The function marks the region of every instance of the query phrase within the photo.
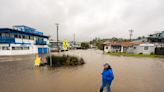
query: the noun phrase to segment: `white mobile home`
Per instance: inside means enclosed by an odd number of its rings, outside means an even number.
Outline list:
[[[135,45],[128,49],[127,51],[128,53],[139,54],[154,54],[155,52],[155,45],[150,43],[145,43],[143,44]]]
[[[117,52],[126,53],[128,49],[135,45],[137,45],[142,43],[144,42],[113,42],[106,44],[104,47],[104,52],[108,53],[109,52]]]

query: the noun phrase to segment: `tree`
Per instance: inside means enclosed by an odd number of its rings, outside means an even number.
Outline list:
[[[104,50],[104,47],[103,42],[99,42],[97,43],[96,44],[97,48],[101,50]]]
[[[84,49],[88,49],[89,48],[89,44],[85,42],[82,42],[81,44],[81,48]]]

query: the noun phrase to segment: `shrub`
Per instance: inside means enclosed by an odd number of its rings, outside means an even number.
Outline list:
[[[84,49],[88,49],[89,48],[89,44],[84,42],[81,43],[81,48]]]
[[[155,53],[151,52],[150,55],[155,55]]]
[[[84,61],[83,58],[79,58],[74,56],[65,55],[61,56],[56,56],[52,55],[52,66],[69,66],[82,65],[86,63]],[[46,60],[47,58],[47,64],[50,65],[50,56],[47,56]]]
[[[104,50],[104,46],[103,43],[97,43],[96,45],[98,49],[103,50]]]
[[[139,55],[142,55],[144,53],[139,53]]]

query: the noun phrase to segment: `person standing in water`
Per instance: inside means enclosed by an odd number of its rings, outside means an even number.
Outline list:
[[[114,79],[114,75],[111,67],[107,62],[105,65],[104,63],[104,69],[102,73],[102,83],[100,88],[100,92],[103,92],[104,88],[108,89],[107,90],[107,92],[111,92],[110,88],[111,84]]]

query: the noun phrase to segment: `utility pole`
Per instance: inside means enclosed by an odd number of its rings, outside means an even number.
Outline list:
[[[58,32],[59,28],[59,24],[57,23],[56,22],[56,26],[57,30],[56,28],[57,32],[57,48],[59,52],[59,36]]]
[[[130,40],[131,42],[132,38],[134,30],[130,29],[129,31],[130,35]]]
[[[74,35],[74,39],[73,37],[74,42],[74,46],[76,44],[75,40],[76,42],[75,38],[76,39],[75,37],[75,32]]]

